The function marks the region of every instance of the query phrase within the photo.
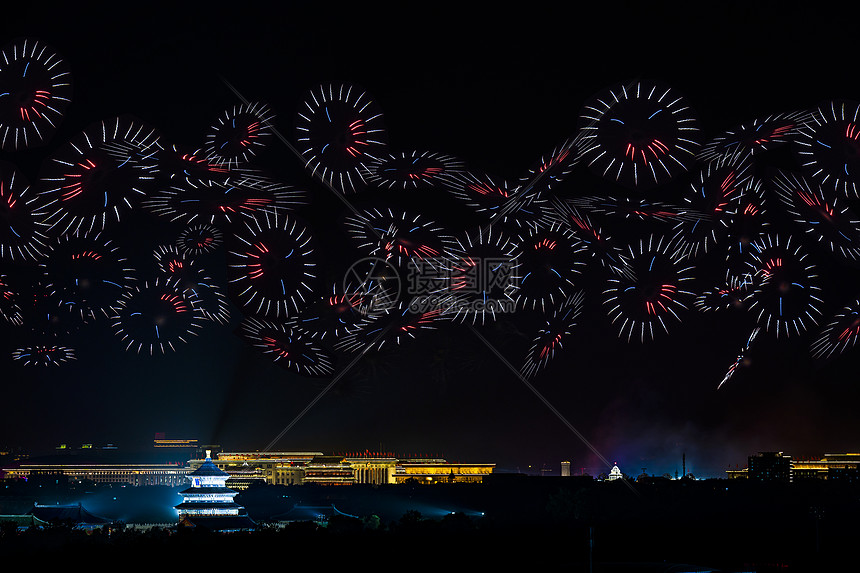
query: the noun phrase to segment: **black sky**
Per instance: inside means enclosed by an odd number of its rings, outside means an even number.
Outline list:
[[[230,11],[120,10],[109,12],[40,9],[3,21],[3,43],[22,36],[40,37],[66,56],[74,75],[74,101],[52,142],[41,149],[1,154],[35,182],[42,159],[89,124],[126,112],[158,128],[166,140],[196,146],[217,114],[239,103],[222,78],[251,100],[267,101],[277,114],[276,126],[290,138],[295,111],[307,90],[327,82],[355,83],[370,92],[382,107],[392,150],[425,150],[449,154],[508,181],[522,177],[541,155],[575,133],[581,105],[593,94],[614,83],[640,78],[658,79],[685,94],[698,113],[706,138],[755,117],[813,107],[830,98],[860,99],[850,19],[797,2],[711,3],[692,11],[684,5],[627,3],[576,10],[532,9],[525,13],[432,4],[393,12],[355,7],[341,11],[319,3],[290,3],[280,8],[238,4]],[[754,325],[752,315],[708,316],[691,311],[668,334],[644,345],[619,341],[600,301],[601,281],[586,285],[586,313],[563,354],[533,381],[536,388],[607,460],[618,461],[626,472],[674,472],[685,452],[688,470],[714,476],[758,450],[783,450],[800,456],[857,450],[860,443],[855,421],[857,353],[823,365],[808,360],[809,339],[761,342],[750,367],[718,393],[715,389]],[[146,447],[155,432],[219,443],[230,450],[263,449],[328,383],[287,373],[232,334],[241,312],[235,308],[231,326],[212,326],[175,354],[153,358],[125,353],[108,329],[89,331],[77,341],[78,360],[49,370],[27,369],[8,358],[21,331],[2,325],[0,442],[39,449],[70,443],[111,441],[129,449]],[[467,328],[444,327],[399,349],[367,355],[280,440],[275,449],[341,451],[385,449],[399,453],[439,453],[453,460],[496,462],[507,469],[572,460],[574,466],[602,471],[597,457]],[[313,203],[301,213],[334,261],[344,250],[339,222],[348,214],[328,190],[310,179],[286,147],[273,140],[258,161],[289,184],[308,190]],[[825,316],[857,295],[857,271],[816,252],[831,290]],[[530,342],[523,322],[505,321],[480,332],[518,368]],[[132,220],[134,244],[141,254],[173,239],[178,229],[148,216]],[[350,197],[359,205],[381,201],[443,217],[447,203],[420,194],[408,199],[373,194]],[[607,188],[587,172],[571,178],[565,193],[588,195]],[[702,278],[694,291],[714,287]],[[706,262],[699,275],[714,274]]]

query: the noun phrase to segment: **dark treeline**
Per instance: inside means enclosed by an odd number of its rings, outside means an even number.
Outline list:
[[[539,563],[568,563],[573,570],[588,570],[590,537],[593,541],[591,556],[596,570],[611,570],[609,563],[694,563],[726,570],[820,570],[829,565],[842,564],[860,531],[856,516],[860,506],[860,485],[823,481],[789,484],[770,484],[736,480],[641,480],[635,483],[603,483],[581,478],[531,478],[523,476],[497,476],[483,484],[352,486],[343,488],[262,486],[246,490],[237,497],[260,527],[252,532],[225,534],[158,527],[143,532],[119,523],[89,532],[75,530],[68,524],[20,532],[5,526],[0,544],[4,560],[12,555],[41,556],[52,554],[89,561],[131,556],[156,563],[178,552],[190,556],[216,556],[218,564],[248,564],[249,556],[277,553],[294,565],[310,565],[334,558],[348,562],[358,559],[436,560],[453,566],[506,564],[514,555],[525,555]],[[279,527],[273,521],[287,506],[332,505],[353,516],[335,515],[324,525],[302,521]]]

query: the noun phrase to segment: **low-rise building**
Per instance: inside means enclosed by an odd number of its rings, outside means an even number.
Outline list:
[[[492,473],[496,464],[473,464],[451,463],[443,459],[435,459],[433,460],[409,460],[399,461],[395,468],[394,483],[424,483],[428,484],[439,483],[481,483],[484,477]]]
[[[66,463],[38,464],[23,463],[11,468],[4,468],[5,478],[28,480],[34,476],[55,475],[60,474],[66,476],[69,480],[77,482],[89,481],[97,483],[125,484],[135,486],[145,486],[156,485],[175,486],[182,485],[191,469],[175,464],[70,464]]]
[[[317,452],[235,452],[217,454],[216,458],[188,460],[187,464],[115,464],[25,463],[3,470],[8,478],[29,478],[33,476],[62,475],[69,480],[78,482],[89,480],[95,483],[112,483],[136,486],[156,485],[179,486],[184,484],[187,476],[208,463],[229,475],[227,486],[236,490],[242,490],[254,484],[285,485],[301,485],[305,484],[336,485],[368,484],[375,485],[401,484],[408,481],[428,484],[437,483],[479,483],[494,470],[496,464],[477,464],[453,463],[441,458],[400,459],[391,454],[365,452],[332,456]]]

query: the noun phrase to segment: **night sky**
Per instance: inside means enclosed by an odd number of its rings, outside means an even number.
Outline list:
[[[698,312],[692,304],[651,341],[620,339],[603,300],[608,274],[592,260],[578,279],[585,296],[582,315],[554,359],[529,382],[600,454],[600,458],[486,345],[490,344],[519,370],[541,317],[524,311],[481,327],[442,323],[399,346],[369,352],[342,374],[356,355],[335,351],[334,375],[307,378],[284,369],[235,334],[245,312],[231,298],[229,324],[208,323],[176,352],[153,356],[127,352],[105,319],[64,334],[58,343],[75,348],[76,360],[39,368],[12,359],[12,352],[33,339],[32,326],[0,321],[1,443],[43,451],[59,443],[112,442],[127,450],[147,449],[155,433],[222,445],[228,451],[264,449],[337,375],[340,380],[273,446],[274,450],[345,452],[362,450],[441,455],[452,461],[495,462],[504,471],[557,465],[565,459],[596,474],[607,469],[601,460],[616,461],[627,474],[675,472],[685,452],[688,472],[715,477],[756,451],[779,450],[801,457],[859,449],[856,420],[858,351],[824,361],[811,359],[809,347],[832,315],[859,295],[860,266],[835,256],[787,216],[776,196],[768,196],[770,231],[806,248],[822,287],[820,325],[786,338],[762,330],[743,367],[717,392],[717,387],[756,325],[756,314],[744,311]],[[296,113],[309,90],[328,83],[358,85],[382,108],[390,152],[428,151],[453,156],[471,169],[514,184],[545,154],[577,133],[583,104],[605,88],[627,82],[655,80],[684,96],[697,114],[703,142],[742,123],[773,114],[814,109],[831,99],[860,100],[860,80],[850,65],[855,47],[850,19],[817,11],[801,2],[712,3],[694,13],[675,5],[618,4],[575,11],[488,12],[436,4],[393,12],[355,8],[339,11],[315,2],[277,9],[238,5],[234,11],[103,13],[40,9],[2,22],[2,44],[27,36],[47,42],[65,58],[73,74],[73,100],[51,141],[33,149],[0,152],[36,187],[48,157],[92,123],[127,113],[155,128],[164,142],[199,149],[216,117],[241,103],[224,79],[248,100],[266,102],[275,114],[274,126],[294,144]],[[362,253],[344,228],[349,209],[309,173],[286,145],[273,136],[251,165],[306,194],[308,204],[292,212],[313,234],[322,295]],[[454,235],[487,223],[441,188],[406,191],[370,189],[345,196],[354,207],[404,210],[432,219]],[[104,231],[123,250],[141,282],[155,276],[152,251],[173,242],[185,226],[139,209]],[[561,198],[620,195],[675,203],[702,164],[654,189],[631,191],[579,165],[552,193]],[[600,226],[622,246],[653,234],[673,236],[672,223],[604,217]],[[685,288],[697,294],[714,289],[725,276],[725,251],[719,247],[690,261],[693,278]],[[765,179],[778,168],[801,173],[790,144],[756,158],[756,175]],[[215,281],[228,282],[227,248],[223,246],[203,262]],[[37,266],[3,261],[1,270],[11,277],[29,277]]]

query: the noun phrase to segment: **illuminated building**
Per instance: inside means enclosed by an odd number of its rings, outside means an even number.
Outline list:
[[[95,445],[92,443],[82,443],[79,448],[72,447],[65,443],[61,443],[55,447],[55,452],[59,454],[67,454],[76,453],[80,450],[116,450],[118,449],[113,443]]]
[[[860,453],[852,453],[826,454],[823,458],[815,460],[795,460],[784,454],[772,452],[763,452],[749,458],[749,467],[741,469],[727,470],[727,477],[731,479],[744,478],[755,479],[761,481],[771,481],[794,482],[813,479],[860,483]]]
[[[253,484],[286,485],[316,484],[321,485],[340,485],[363,484],[382,485],[403,483],[412,479],[422,483],[480,483],[486,475],[492,474],[496,464],[474,464],[452,463],[440,458],[418,459],[400,459],[389,453],[365,452],[331,456],[318,452],[254,452],[220,453],[213,461],[211,451],[207,450],[207,459],[191,459],[186,463],[150,464],[17,464],[11,468],[4,468],[5,477],[27,479],[30,475],[61,474],[74,481],[90,480],[96,483],[115,483],[136,486],[159,485],[176,486],[184,484],[188,475],[208,464],[227,474],[230,489],[243,490]]]
[[[303,482],[307,484],[330,485],[351,485],[355,483],[355,476],[352,467],[346,462],[342,456],[317,456],[304,467],[304,478]]]
[[[748,468],[741,469],[727,470],[727,479],[747,479],[749,476],[748,472]]]
[[[188,476],[191,482],[191,487],[180,492],[183,497],[183,502],[175,507],[179,513],[179,521],[181,526],[192,527],[202,526],[207,529],[224,531],[254,528],[255,524],[247,515],[243,507],[234,501],[237,492],[225,486],[230,474],[218,469],[212,461],[208,450],[203,464]]]
[[[162,455],[168,455],[172,457],[171,461],[186,460],[191,457],[196,457],[203,453],[204,449],[201,449],[197,439],[166,439],[164,433],[156,433],[153,442],[153,448],[161,451]],[[208,446],[207,448],[211,450],[217,450],[217,447]]]
[[[492,473],[496,464],[468,464],[450,463],[441,459],[436,460],[415,460],[399,461],[395,467],[394,482],[398,484],[407,482],[414,483],[481,483],[484,477]]]
[[[213,463],[207,451],[207,457],[199,468],[188,475],[191,482],[191,487],[179,493],[185,501],[175,508],[180,512],[180,516],[187,515],[238,515],[243,508],[233,501],[236,492],[226,487],[226,482],[230,475],[216,467]]]
[[[391,453],[365,452],[343,455],[327,456],[319,452],[253,452],[221,453],[213,463],[220,469],[231,474],[230,485],[238,490],[244,487],[238,479],[241,475],[247,484],[254,480],[262,480],[271,485],[298,485],[307,484],[330,485],[370,484],[379,485],[403,483],[413,478],[421,483],[480,483],[484,476],[492,473],[496,464],[466,464],[450,463],[443,459],[399,459]],[[193,468],[199,467],[202,461],[192,459],[188,464]]]
[[[860,483],[860,453],[844,453],[834,454],[830,453],[818,460],[792,460],[792,481],[798,481],[808,479],[822,479],[834,481],[845,481],[855,483]]]
[[[234,453],[222,452],[217,455],[216,465],[225,462],[268,462],[272,461],[296,463],[306,463],[312,460],[314,457],[324,455],[322,452],[242,452]]]
[[[791,460],[789,455],[783,454],[783,452],[761,452],[748,458],[748,470],[749,478],[753,480],[761,481],[789,483],[791,476]]]
[[[304,482],[305,466],[318,456],[322,456],[322,452],[245,452],[231,453],[221,452],[213,462],[219,469],[228,472],[231,476],[231,488],[242,489],[255,482],[262,482],[272,485],[300,485]],[[204,460],[190,460],[189,465],[193,470],[202,464]]]
[[[198,448],[196,439],[161,439],[155,438],[152,445],[156,448],[175,448],[194,449]]]
[[[562,461],[561,464],[561,476],[564,477],[568,477],[571,475],[570,472],[570,462],[568,461]]]
[[[622,479],[623,475],[620,469],[617,464],[613,465],[607,478],[608,481],[612,481]]]
[[[362,484],[388,484],[395,483],[395,477],[397,460],[393,455],[365,452],[346,456],[344,460],[351,467],[355,477],[355,483]]]
[[[0,460],[7,457],[7,461],[19,462],[30,458],[29,452],[19,447],[7,448],[9,447],[2,447],[0,450]]]
[[[48,474],[61,474],[76,482],[89,481],[96,483],[105,483],[126,484],[134,486],[164,485],[169,486],[182,485],[191,469],[173,464],[19,464],[16,468],[4,468],[5,477],[9,478],[28,479],[32,476]]]

